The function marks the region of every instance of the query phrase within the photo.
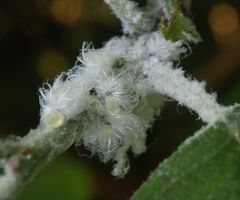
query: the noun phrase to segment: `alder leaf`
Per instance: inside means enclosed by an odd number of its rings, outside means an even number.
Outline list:
[[[237,107],[231,112],[227,118],[227,122],[220,122],[213,126],[204,127],[184,142],[172,156],[159,165],[159,167],[153,172],[149,178],[132,197],[131,200],[204,200],[224,200],[228,199],[235,200],[240,200],[240,149],[239,139],[240,121],[240,107]]]
[[[167,20],[163,19],[162,19],[160,24],[160,28],[163,33],[165,38],[174,41],[186,39],[191,41],[192,40],[197,41],[201,41],[201,37],[199,33],[197,31],[195,26],[191,20],[183,15],[179,7],[177,6],[176,6],[174,11]],[[188,36],[191,36],[191,38],[188,38]]]

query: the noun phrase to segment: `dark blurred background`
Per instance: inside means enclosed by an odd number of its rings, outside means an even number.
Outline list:
[[[101,0],[0,0],[0,7],[0,136],[4,137],[10,134],[23,135],[27,133],[29,129],[37,126],[39,119],[38,89],[46,81],[51,82],[56,74],[73,66],[83,41],[92,41],[96,48],[101,47],[102,43],[115,35],[121,35],[121,28],[119,23]],[[168,157],[182,141],[203,125],[194,113],[189,112],[186,108],[179,106],[175,101],[169,101],[154,126],[149,132],[148,151],[138,158],[131,159],[131,169],[126,178],[117,181],[110,174],[111,166],[103,164],[96,157],[88,158],[89,152],[80,147],[76,148],[72,147],[67,153],[58,159],[38,176],[27,188],[19,198],[23,200],[38,199],[50,200],[54,199],[89,200],[112,199],[120,200],[128,198],[148,176],[151,171],[157,166],[159,162]],[[234,0],[223,1],[217,0],[193,0],[191,16],[204,40],[198,46],[194,47],[192,55],[182,61],[182,65],[187,72],[198,79],[207,81],[209,92],[217,91],[219,103],[227,105],[240,101],[240,0]]]

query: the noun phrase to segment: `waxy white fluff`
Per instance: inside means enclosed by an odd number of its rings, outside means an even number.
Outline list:
[[[100,97],[104,98],[105,103],[104,104],[104,108],[102,108],[108,111],[106,112],[110,115],[114,115],[115,116],[120,115],[125,113],[129,113],[135,108],[138,103],[139,99],[138,95],[134,93],[135,91],[135,84],[133,79],[130,74],[124,73],[121,73],[117,74],[113,74],[106,76],[105,80],[100,84],[96,86],[96,91],[100,96]]]
[[[150,13],[147,12],[147,11],[140,8],[139,7],[137,2],[126,0],[105,0],[105,1],[110,7],[113,11],[117,18],[119,18],[122,23],[123,32],[129,34],[134,34],[149,31],[154,27],[155,21]]]
[[[163,61],[164,60],[179,60],[180,55],[185,53],[187,51],[186,50],[183,46],[183,41],[179,40],[180,41],[173,42],[169,40],[166,40],[161,33],[161,32],[157,31],[159,32],[154,32],[150,34],[145,34],[139,37],[135,43],[130,49],[130,57],[135,59],[139,61],[139,59],[144,60],[148,58],[150,56],[154,56]]]
[[[11,163],[7,163],[9,162],[5,160],[2,160],[0,161],[3,166],[4,173],[0,176],[0,186],[1,184],[0,191],[0,199],[8,199],[9,196],[14,192],[18,185],[18,180],[19,178],[16,172],[15,171],[14,166],[11,166]]]
[[[83,49],[81,55],[78,59],[79,62],[77,66],[67,72],[63,72],[61,75],[56,78],[52,86],[46,84],[40,90],[41,119],[43,119],[50,113],[58,111],[64,114],[66,120],[73,119],[77,117],[81,112],[85,110],[87,106],[91,104],[93,100],[89,94],[89,91],[103,80],[105,79],[107,73],[112,70],[111,68],[115,61],[115,60],[119,55],[111,54],[111,49],[109,48],[96,50],[90,49],[86,49],[85,45],[83,45]]]
[[[143,126],[135,116],[131,114],[127,114],[116,117],[109,118],[107,122],[102,121],[100,122],[96,120],[95,124],[92,125],[88,128],[86,128],[82,135],[82,140],[85,146],[94,154],[98,154],[101,159],[106,162],[113,159],[118,151],[119,148],[127,143],[134,148],[139,148],[135,144],[136,138],[145,138],[145,131]],[[140,153],[135,153],[138,154]]]
[[[107,42],[103,48],[96,50],[89,45],[84,43],[81,54],[77,59],[76,65],[72,70],[63,73],[55,79],[53,85],[40,89],[41,117],[42,123],[47,128],[58,128],[65,124],[68,120],[73,120],[83,125],[83,132],[81,135],[79,143],[83,143],[93,154],[98,154],[102,161],[106,162],[111,161],[115,162],[112,174],[119,177],[123,177],[129,169],[129,164],[127,153],[130,149],[136,156],[146,151],[146,131],[153,120],[156,113],[159,113],[159,108],[155,108],[155,104],[148,104],[147,97],[155,92],[168,96],[176,100],[182,104],[197,112],[202,120],[208,123],[213,123],[223,116],[224,109],[216,103],[216,99],[214,95],[210,95],[206,93],[203,84],[185,77],[182,70],[173,66],[174,61],[178,61],[181,55],[186,53],[187,49],[184,46],[184,41],[179,41],[173,42],[165,39],[160,31],[156,32],[143,34],[136,38],[129,37],[125,36],[121,37],[116,37]],[[140,106],[143,111],[149,111],[146,118],[144,120],[144,112],[136,112]]]
[[[153,86],[155,90],[172,98],[176,100],[182,105],[187,105],[187,107],[195,111],[204,122],[213,124],[220,119],[224,118],[226,109],[218,104],[217,105],[216,98],[216,94],[209,94],[205,92],[205,82],[201,83],[195,80],[189,78],[185,78],[183,70],[180,68],[175,69],[173,66],[173,62],[169,61],[159,61],[159,59],[155,57],[151,57],[143,63],[143,70],[145,74],[149,77],[148,81],[149,80]]]

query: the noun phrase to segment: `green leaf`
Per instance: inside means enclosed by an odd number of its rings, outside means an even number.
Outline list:
[[[240,126],[240,107],[234,109],[228,117],[226,122],[217,123],[216,126],[206,127],[197,132],[194,136],[186,140],[170,158],[166,160],[154,171],[150,177],[133,196],[130,200],[209,200],[240,200],[240,153],[239,134]]]
[[[62,200],[67,200],[65,199],[74,200],[87,200],[94,199],[95,192],[92,177],[90,171],[85,165],[81,164],[74,160],[68,157],[64,156],[56,160],[46,168],[35,178],[33,182],[29,183],[18,199],[19,200],[55,200],[53,199]]]
[[[201,41],[201,38],[199,34],[196,30],[195,26],[191,20],[183,15],[179,8],[177,7],[173,13],[172,13],[167,22],[166,23],[164,19],[163,18],[160,24],[160,28],[163,33],[165,38],[173,41],[182,40],[184,39],[189,40]],[[190,35],[189,36],[191,35],[191,39],[186,36]]]

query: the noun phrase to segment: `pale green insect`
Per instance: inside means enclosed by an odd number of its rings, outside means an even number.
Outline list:
[[[65,121],[65,117],[63,113],[59,111],[54,111],[50,113],[45,117],[44,117],[43,121],[45,125],[47,125],[49,127],[54,128],[58,128],[64,125]]]

